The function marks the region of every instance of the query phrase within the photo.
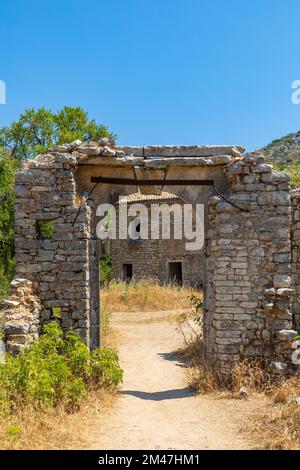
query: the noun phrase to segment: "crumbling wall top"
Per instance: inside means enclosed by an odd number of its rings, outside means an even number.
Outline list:
[[[134,165],[146,168],[157,168],[163,166],[177,165],[182,166],[214,166],[227,165],[241,158],[244,151],[243,147],[234,145],[230,146],[182,146],[174,145],[158,146],[122,147],[116,146],[112,140],[103,138],[96,142],[82,142],[78,140],[68,144],[58,145],[54,146],[48,150],[47,154],[39,155],[33,160],[26,165],[31,166],[45,166],[46,163],[63,163],[67,162],[74,165],[124,166],[130,166]]]

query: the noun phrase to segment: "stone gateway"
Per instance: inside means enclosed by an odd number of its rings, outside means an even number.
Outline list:
[[[128,196],[136,192],[158,194],[166,190],[179,198],[192,204],[205,204],[205,244],[201,272],[198,279],[203,279],[204,297],[204,331],[205,353],[207,360],[216,364],[222,373],[228,373],[233,364],[243,357],[269,357],[278,371],[284,370],[291,362],[293,337],[299,325],[299,305],[294,294],[300,292],[299,271],[300,241],[299,192],[290,192],[288,175],[276,172],[257,154],[243,154],[243,148],[238,146],[172,146],[118,147],[105,138],[98,142],[82,143],[78,141],[50,149],[47,154],[23,163],[16,176],[15,188],[16,192],[15,217],[16,277],[12,284],[11,296],[5,304],[5,336],[8,349],[16,352],[36,338],[43,324],[59,315],[64,329],[73,327],[92,349],[99,344],[99,262],[98,241],[95,235],[97,220],[95,208],[101,203],[112,203],[119,196]],[[116,182],[92,183],[91,177],[128,179],[128,185],[117,186]],[[138,181],[157,180],[157,186],[139,186]],[[181,185],[165,186],[168,180],[181,181]],[[189,180],[199,180],[199,184],[189,184]]]

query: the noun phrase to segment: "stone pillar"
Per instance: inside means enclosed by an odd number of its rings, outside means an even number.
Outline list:
[[[68,153],[62,154],[54,152],[48,155],[43,155],[25,163],[17,173],[15,185],[16,195],[15,209],[16,231],[15,245],[16,249],[16,277],[23,277],[35,283],[41,304],[40,326],[54,318],[58,318],[65,330],[70,327],[79,332],[88,345],[90,340],[90,278],[91,234],[91,208],[77,195],[74,175],[76,171],[77,161],[75,157]]]
[[[226,173],[230,183],[231,192],[226,197],[241,210],[226,202],[220,197],[214,196],[210,199],[209,216],[210,226],[206,248],[207,286],[205,301],[205,311],[206,355],[208,359],[217,361],[224,374],[229,371],[233,363],[243,357],[252,357],[267,358],[275,363],[279,361],[289,361],[291,352],[289,348],[294,333],[292,329],[291,300],[293,293],[291,289],[291,242],[290,238],[291,204],[289,189],[289,176],[273,172],[271,166],[265,164],[262,157],[250,154],[227,167]]]

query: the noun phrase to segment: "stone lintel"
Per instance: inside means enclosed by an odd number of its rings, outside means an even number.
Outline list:
[[[154,168],[172,166],[212,166],[227,165],[235,161],[235,157],[228,155],[217,155],[219,156],[203,157],[165,157],[145,158],[136,156],[130,157],[113,157],[91,156],[83,160],[78,160],[78,165],[86,165],[109,166],[107,167],[116,166],[141,166],[147,168]]]
[[[133,154],[134,156],[155,157],[153,156],[162,157],[216,157],[220,155],[230,155],[236,157],[241,157],[246,148],[237,145],[221,146],[204,146],[194,145],[190,146],[170,145],[165,145],[161,146],[155,145],[150,146],[130,146],[118,147],[118,150],[123,150],[127,154]]]

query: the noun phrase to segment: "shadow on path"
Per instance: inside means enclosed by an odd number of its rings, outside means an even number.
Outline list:
[[[174,389],[157,392],[147,392],[131,390],[125,390],[121,391],[121,394],[128,395],[145,400],[156,401],[171,400],[190,397],[194,395],[191,390],[187,387],[180,389]]]
[[[185,359],[184,356],[177,351],[173,351],[175,352],[158,353],[158,356],[168,361],[177,362],[176,366],[186,368],[188,367]]]

